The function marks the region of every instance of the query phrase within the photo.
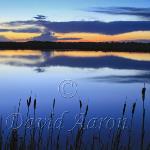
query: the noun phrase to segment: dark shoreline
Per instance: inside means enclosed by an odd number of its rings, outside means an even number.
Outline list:
[[[0,42],[0,50],[7,50],[5,49],[13,50],[17,50],[21,49],[26,50],[38,50],[49,51],[53,51],[54,49],[58,51],[61,50],[67,51],[68,50],[74,50],[79,51],[77,50],[90,51],[98,51],[111,52],[109,51],[116,52],[145,52],[150,53],[150,43],[145,43],[127,42],[89,42],[44,42],[34,41],[30,41],[28,42]]]

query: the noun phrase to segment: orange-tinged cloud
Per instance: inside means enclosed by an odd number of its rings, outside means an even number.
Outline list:
[[[57,41],[64,42],[107,42],[112,41],[116,42],[119,41],[142,40],[150,40],[150,31],[139,31],[135,32],[131,32],[122,34],[114,35],[108,35],[92,33],[55,33],[54,36],[58,39]],[[0,32],[0,36],[3,36],[10,40],[15,41],[25,41],[32,40],[32,39],[41,35],[41,33],[26,33],[8,32]],[[77,40],[59,40],[60,39],[67,39],[71,38],[77,38]]]
[[[136,40],[144,39],[145,40],[150,40],[150,31],[140,31],[136,32],[133,32],[121,34],[115,35],[106,35],[102,34],[86,33],[64,33],[66,34],[58,33],[54,34],[59,38],[82,38],[79,40],[74,40],[72,41],[81,42],[100,42],[115,41],[115,42],[119,41]],[[61,41],[66,41],[64,40],[58,40]],[[68,40],[71,41],[73,40]]]
[[[15,41],[24,41],[31,40],[33,38],[42,35],[39,33],[24,33],[10,32],[0,32],[0,36],[3,36],[10,40]]]

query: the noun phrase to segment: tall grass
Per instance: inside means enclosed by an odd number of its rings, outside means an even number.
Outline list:
[[[144,82],[144,87],[142,89],[142,105],[143,103],[142,108],[142,120],[141,133],[141,150],[143,150],[144,144],[145,128],[145,93],[146,91],[145,84]]]
[[[128,150],[132,149],[131,146],[132,145],[131,142],[132,138],[131,140],[132,136],[132,135],[133,121],[134,115],[136,106],[136,102],[134,102],[132,106],[132,115],[130,124],[129,133],[128,146]]]
[[[94,132],[88,137],[88,132],[85,128],[89,110],[89,105],[85,105],[80,99],[79,102],[79,114],[84,111],[83,120],[81,126],[77,128],[74,132],[69,132],[65,135],[61,134],[62,130],[61,128],[57,131],[55,130],[54,125],[56,101],[54,98],[53,101],[49,116],[50,121],[48,124],[48,129],[45,129],[45,126],[40,122],[38,128],[36,125],[36,117],[37,103],[37,99],[30,96],[27,100],[27,109],[26,120],[28,120],[32,114],[30,110],[33,110],[33,121],[28,121],[31,127],[27,133],[27,125],[21,130],[24,132],[20,132],[19,129],[11,129],[7,136],[6,134],[7,129],[3,127],[3,120],[1,116],[0,123],[0,150],[134,150],[136,146],[136,148],[140,150],[145,150],[145,147],[150,150],[150,143],[145,143],[145,99],[146,88],[145,85],[142,89],[142,118],[141,123],[142,121],[141,128],[140,141],[138,141],[139,145],[134,146],[133,138],[136,138],[133,132],[134,128],[134,118],[136,111],[137,101],[132,104],[130,111],[131,118],[130,123],[128,127],[128,131],[124,131],[123,126],[123,119],[127,112],[127,102],[124,103],[122,110],[121,117],[120,126],[115,129],[110,129],[108,133],[107,139],[103,136],[102,129],[98,128],[94,134]],[[21,100],[19,100],[17,112],[18,113],[20,112]],[[14,123],[14,127],[18,125],[18,115]],[[122,137],[126,134],[127,138],[126,142],[123,140],[126,140]]]

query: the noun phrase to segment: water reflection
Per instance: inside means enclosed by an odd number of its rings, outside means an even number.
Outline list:
[[[126,53],[106,52],[100,52],[87,51],[89,52],[81,51],[54,51],[48,52],[28,50],[20,50],[16,51],[10,50],[6,50],[4,51],[0,51],[0,63],[8,64],[10,65],[23,66],[21,65],[32,67],[32,66],[36,67],[55,66],[66,66],[84,68],[100,68],[105,67],[117,69],[128,69],[145,70],[149,70],[150,68],[150,64],[149,66],[150,60],[150,54],[148,53]]]
[[[150,54],[148,53],[131,53],[125,52],[127,53],[123,52],[109,52],[93,51],[87,51],[89,52],[81,51],[54,51],[54,56],[61,56],[76,57],[97,57],[112,56],[116,56],[130,59],[137,60],[150,61]]]
[[[27,111],[26,106],[26,100],[32,90],[32,96],[37,98],[37,116],[43,117],[50,112],[50,107],[54,98],[56,98],[57,113],[60,114],[66,110],[70,112],[67,122],[68,126],[72,124],[73,118],[78,111],[79,113],[79,98],[83,101],[84,107],[87,103],[89,106],[89,117],[104,117],[108,116],[113,117],[118,117],[122,111],[122,107],[125,100],[127,101],[128,107],[128,112],[130,112],[129,108],[137,98],[137,105],[141,106],[141,89],[143,86],[143,82],[146,82],[147,91],[146,100],[146,113],[149,114],[150,102],[149,104],[150,90],[149,82],[150,76],[150,54],[139,53],[110,53],[87,51],[89,52],[77,51],[54,51],[48,52],[28,50],[11,51],[6,50],[4,51],[0,51],[0,97],[1,99],[0,104],[1,114],[8,116],[12,112],[16,112],[17,109],[18,99],[22,98],[22,105],[21,109],[25,116]],[[59,92],[60,83],[69,78],[77,83],[77,93],[74,98],[67,99],[62,96]],[[136,125],[139,125],[139,112],[137,110]],[[64,90],[68,90],[67,86]],[[127,95],[128,100],[125,99]]]
[[[89,52],[81,51],[53,51],[47,52],[49,51],[21,50],[3,50],[5,51],[0,51],[0,64],[5,64],[12,66],[24,66],[29,67],[31,68],[38,73],[43,73],[51,67],[55,68],[57,70],[55,67],[66,67],[70,68],[70,71],[74,71],[73,68],[75,68],[79,70],[79,72],[84,72],[87,70],[91,70],[91,69],[97,72],[97,73],[91,75],[93,76],[83,77],[92,81],[101,82],[115,82],[124,83],[131,82],[129,83],[135,82],[139,82],[148,81],[150,77],[150,54],[148,53],[131,53],[119,52],[115,52],[87,51]],[[102,71],[102,68],[108,68],[108,70],[103,70],[104,73],[98,73]]]
[[[145,73],[145,74],[143,73],[139,73],[141,74],[131,75],[116,75],[104,76],[100,77],[102,76],[93,77],[89,78],[90,80],[98,82],[105,82],[112,83],[110,82],[123,83],[142,83],[144,82],[149,83],[150,75],[150,73]]]

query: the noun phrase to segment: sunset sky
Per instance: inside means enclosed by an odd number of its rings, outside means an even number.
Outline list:
[[[19,42],[36,40],[34,41],[48,41],[79,42],[87,41],[91,42],[122,41],[131,41],[150,42],[150,1],[148,0],[108,0],[85,0],[87,1],[79,0],[18,0],[2,0],[0,7],[0,41],[19,41]]]

